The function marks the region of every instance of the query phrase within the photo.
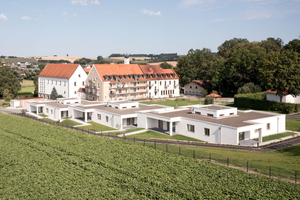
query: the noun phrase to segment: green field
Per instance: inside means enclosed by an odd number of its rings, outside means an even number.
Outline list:
[[[35,88],[34,86],[30,86],[26,87],[22,87],[20,91],[18,92],[17,96],[24,96],[33,97],[33,93]]]
[[[176,140],[193,141],[203,142],[203,141],[193,138],[181,135],[178,134],[178,135],[171,136],[164,134],[153,131],[147,131],[147,132],[136,134],[128,136],[130,138],[142,139],[146,139],[148,140],[152,138],[167,139]]]
[[[23,62],[37,62],[37,60],[35,59],[29,58],[25,58],[19,57],[17,58],[13,58],[3,59],[4,63],[8,63]],[[2,58],[0,58],[0,61],[2,61]]]
[[[145,147],[136,143],[128,144],[126,141],[87,135],[80,132],[68,130],[61,127],[54,127],[28,119],[0,114],[0,168],[0,195],[2,199],[298,199],[300,192],[300,185],[267,178],[257,175],[248,174],[238,170],[221,166],[208,162],[202,162],[188,157],[171,154]],[[290,155],[290,150],[286,152],[277,152],[285,157],[292,157],[299,162],[299,155]]]
[[[145,102],[141,102],[139,103],[150,104],[157,104],[161,105],[170,106],[175,108],[176,106],[176,101],[174,100],[167,100],[165,101],[161,101]],[[199,100],[190,100],[190,103],[188,100],[184,99],[180,99],[178,102],[178,106],[185,106],[199,104]],[[200,101],[201,104],[203,104],[203,101]]]

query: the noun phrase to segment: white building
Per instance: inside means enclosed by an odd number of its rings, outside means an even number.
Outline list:
[[[92,121],[114,128],[122,130],[133,127],[139,127],[147,129],[153,129],[171,135],[179,134],[205,141],[212,143],[222,144],[237,145],[242,141],[257,138],[262,142],[262,137],[283,132],[285,132],[285,115],[266,112],[254,111],[237,111],[237,108],[223,106],[207,105],[188,106],[182,107],[176,110],[172,107],[157,105],[146,105],[135,102],[127,101],[102,103],[95,101],[88,101],[77,99],[57,99],[57,101],[45,102],[27,102],[27,108],[29,112],[37,114],[42,113],[55,120],[61,120],[68,116],[74,119],[81,120],[85,122]]]
[[[85,83],[87,76],[86,72],[83,69],[79,64],[48,64],[39,75],[38,80],[39,87],[38,89],[39,97],[42,97],[46,99],[50,99],[50,95],[54,87],[56,88],[58,95],[61,95],[66,98],[76,98],[78,97],[83,99],[82,94],[78,94],[79,89],[85,87]]]
[[[238,145],[240,141],[257,138],[262,142],[262,137],[286,131],[285,130],[285,115],[255,111],[237,111],[237,108],[210,105],[208,106],[179,107],[179,109],[166,111],[162,110],[150,111],[144,111],[138,112],[138,126],[143,128],[150,129],[154,128],[155,129],[161,130],[170,135],[179,134],[205,141],[212,143]]]
[[[287,103],[293,103],[300,104],[300,95],[299,95],[295,97],[294,97],[291,95],[285,95],[284,97],[283,95],[282,102]],[[277,91],[273,91],[269,90],[266,93],[266,100],[271,101],[273,101],[280,102],[280,96],[276,95]]]

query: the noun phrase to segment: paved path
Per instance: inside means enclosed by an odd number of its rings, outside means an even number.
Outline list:
[[[300,113],[298,113],[296,114],[286,115],[286,119],[300,119]]]
[[[300,137],[297,137],[297,138],[289,140],[290,141],[284,141],[280,143],[271,145],[266,147],[264,147],[262,148],[262,152],[266,152],[279,150],[287,147],[293,146],[299,144],[300,144]]]

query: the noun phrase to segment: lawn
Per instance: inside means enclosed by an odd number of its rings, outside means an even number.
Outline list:
[[[300,131],[300,119],[286,119],[286,130],[299,131]]]
[[[27,96],[32,97],[33,95],[33,94],[35,87],[34,86],[31,86],[27,87],[22,87],[20,91],[19,91],[17,95],[20,96]]]
[[[278,139],[289,136],[294,135],[294,133],[290,132],[284,132],[286,133],[281,133],[272,135],[266,136],[262,138],[263,142],[265,142],[273,140]],[[258,138],[253,139],[257,141],[258,141]]]
[[[174,100],[167,100],[165,101],[161,101],[145,102],[141,102],[139,103],[150,104],[156,104],[168,106],[173,107],[175,108],[176,106],[176,101]],[[189,101],[185,99],[180,99],[178,102],[178,106],[185,106],[192,105],[196,105],[198,104],[199,106],[199,100],[191,100]],[[201,104],[203,104],[203,101],[200,101]]]
[[[47,118],[42,118],[41,120],[47,121],[52,123],[56,123],[60,125],[64,125],[71,126],[81,125],[80,123],[70,120],[67,119],[61,122],[55,121],[51,119]],[[40,114],[38,115],[42,115],[44,114]]]
[[[203,141],[192,138],[185,136],[181,135],[177,135],[171,136],[164,134],[153,131],[145,131],[147,132],[131,135],[127,137],[131,138],[142,139],[146,139],[148,140],[152,138],[166,139],[179,140],[190,141],[194,141],[203,142]]]
[[[24,87],[34,86],[33,80],[23,80],[23,82],[21,82],[21,86]]]
[[[42,114],[38,114],[39,116],[44,117],[48,117],[48,115]]]
[[[118,130],[98,123],[92,122],[87,122],[92,125],[78,127],[81,129],[88,130],[96,132],[105,131]]]
[[[184,150],[180,156],[145,147],[141,144],[115,139],[84,134],[78,131],[67,130],[61,127],[55,127],[24,118],[0,114],[0,150],[1,154],[0,165],[0,181],[1,185],[0,189],[1,199],[298,199],[300,192],[300,185],[246,173],[239,170],[213,164],[209,162],[203,162],[196,159],[186,157]],[[244,163],[246,159],[256,158],[260,162],[264,162],[284,164],[284,168],[294,167],[298,169],[300,160],[299,145],[281,152],[262,154],[255,152],[232,151],[220,149],[209,148],[206,152],[219,153],[223,156],[233,156],[242,157]],[[200,149],[196,153],[197,157],[201,154]],[[169,145],[169,150],[176,145]]]
[[[228,103],[222,103],[217,105],[224,106],[236,107],[234,103],[232,102]],[[263,112],[268,112],[280,114],[286,114],[279,111],[272,111],[260,110]],[[238,110],[243,110],[241,111],[248,110],[253,110],[249,108],[243,108],[237,107]]]

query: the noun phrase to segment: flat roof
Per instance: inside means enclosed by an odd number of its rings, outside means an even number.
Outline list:
[[[233,109],[233,107],[218,106],[212,105],[213,106],[208,106],[194,107],[197,108],[201,109],[214,110],[220,110]]]
[[[31,102],[37,105],[42,105],[43,104],[52,106],[58,108],[67,108],[69,107],[67,106],[71,104],[66,104],[66,105],[60,103],[54,102],[50,102],[44,101],[46,102]]]
[[[155,115],[171,118],[174,117],[183,117],[201,121],[213,123],[232,127],[236,127],[236,128],[245,126],[252,125],[252,123],[245,122],[245,121],[258,119],[275,116],[275,115],[270,114],[266,113],[254,112],[256,111],[242,112],[238,111],[236,115],[228,116],[217,118],[212,117],[208,116],[205,116],[197,114],[191,114],[191,110],[173,110],[175,111],[160,113],[152,112],[148,112]]]
[[[107,107],[106,104],[102,104],[104,105],[99,105],[91,106],[87,107],[78,105],[76,107],[84,109],[96,109],[101,110],[103,111],[112,113],[121,115],[134,114],[138,111],[149,110],[157,109],[168,108],[168,107],[160,105],[151,105],[139,104],[139,107],[133,108],[126,108],[120,109],[122,110],[112,107]]]

